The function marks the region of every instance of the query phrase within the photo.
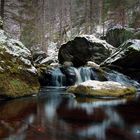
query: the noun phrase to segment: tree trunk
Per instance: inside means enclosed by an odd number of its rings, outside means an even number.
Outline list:
[[[0,16],[2,17],[2,21],[4,18],[4,10],[5,0],[1,0],[1,11]]]
[[[103,31],[103,38],[105,35],[105,5],[104,0],[101,1],[102,5],[101,7],[102,11],[101,15],[102,13],[102,19]]]
[[[70,40],[72,37],[72,1],[70,0],[69,3],[69,8],[70,20]]]
[[[93,24],[94,20],[93,22],[93,0],[90,0],[89,3],[89,9],[90,7],[89,11],[90,9],[89,14],[89,33],[92,34],[92,31],[93,29],[92,30],[93,26],[94,22]]]

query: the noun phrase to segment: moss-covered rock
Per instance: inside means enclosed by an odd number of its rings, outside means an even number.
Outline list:
[[[140,39],[140,28],[139,30],[135,32],[134,37],[136,39]]]
[[[78,85],[72,86],[70,88],[69,87],[67,91],[75,94],[76,95],[93,96],[106,97],[110,96],[108,97],[120,97],[128,95],[132,95],[136,93],[136,89],[133,87],[128,87],[121,84],[117,82],[109,81],[100,82],[98,81],[93,81],[89,80],[89,81],[84,82]]]
[[[109,29],[106,34],[106,41],[110,44],[115,47],[118,47],[127,40],[133,38],[134,34],[134,29],[123,27],[120,25],[116,26],[114,26],[114,27]]]
[[[12,98],[30,95],[36,93],[38,93],[39,85],[37,77],[37,72],[34,66],[32,65],[31,60],[31,52],[19,41],[11,39],[7,36],[3,30],[0,30],[0,96],[12,97]]]

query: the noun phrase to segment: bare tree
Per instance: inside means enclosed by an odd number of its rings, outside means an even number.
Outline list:
[[[0,15],[2,18],[3,20],[4,18],[4,10],[5,0],[1,0],[1,11]]]

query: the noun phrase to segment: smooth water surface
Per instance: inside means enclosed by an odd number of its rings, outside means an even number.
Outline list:
[[[135,98],[121,99],[106,99],[84,98],[75,98],[71,95],[66,93],[63,88],[59,89],[49,89],[45,88],[40,91],[39,97],[30,97],[8,101],[0,101],[0,140],[140,140],[140,97]]]

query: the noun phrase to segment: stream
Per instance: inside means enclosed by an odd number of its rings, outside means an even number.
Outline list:
[[[5,101],[0,101],[0,140],[140,140],[140,96],[135,97],[123,98],[120,99],[116,98],[109,99],[89,98],[85,98],[81,97],[75,98],[75,96],[71,94],[66,93],[65,88],[51,88],[43,87],[39,92],[38,96],[27,97],[13,100]]]

